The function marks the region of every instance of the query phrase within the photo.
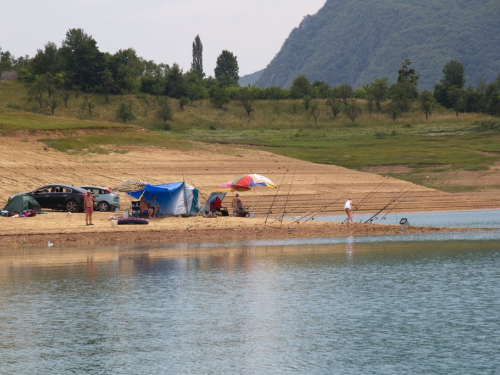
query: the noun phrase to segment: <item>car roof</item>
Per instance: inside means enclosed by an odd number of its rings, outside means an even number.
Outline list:
[[[111,189],[104,187],[99,186],[87,185],[83,185],[85,186],[81,186],[81,188],[87,189],[91,188],[89,189],[94,189],[94,188],[106,190],[111,190]]]
[[[38,187],[38,188],[34,189],[37,190],[44,188],[59,187],[63,187],[72,189],[76,189],[76,191],[77,191],[81,190],[82,192],[86,189],[82,189],[81,187],[72,185],[64,184],[59,184],[55,183],[57,184],[50,184]]]

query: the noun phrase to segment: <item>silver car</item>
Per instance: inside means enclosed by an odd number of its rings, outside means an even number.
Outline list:
[[[94,208],[102,212],[111,211],[115,210],[115,208],[120,208],[120,197],[110,189],[104,187],[92,186],[82,186],[80,187],[86,190],[90,190],[95,196],[96,200],[94,204]]]

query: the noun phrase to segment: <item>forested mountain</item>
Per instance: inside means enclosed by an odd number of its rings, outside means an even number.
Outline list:
[[[305,17],[299,26],[292,31],[280,50],[255,83],[262,87],[279,86],[288,88],[296,77],[304,73],[310,81],[324,81],[335,87],[345,82],[357,88],[386,76],[392,82],[396,81],[398,69],[405,58],[409,58],[416,71],[421,74],[419,89],[430,89],[441,79],[443,65],[452,59],[460,61],[465,67],[467,78],[466,84],[476,84],[481,77],[491,82],[500,72],[500,0],[348,0],[328,0],[316,15]]]

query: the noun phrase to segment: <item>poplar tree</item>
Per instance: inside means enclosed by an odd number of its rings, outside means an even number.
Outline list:
[[[191,65],[191,71],[196,73],[200,78],[204,78],[203,67],[203,46],[200,39],[199,35],[197,35],[192,45],[192,57],[193,59]]]

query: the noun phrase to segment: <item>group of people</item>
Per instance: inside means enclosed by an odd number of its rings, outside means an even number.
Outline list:
[[[152,194],[152,197],[151,201],[146,201],[144,196],[141,197],[139,204],[139,208],[142,216],[146,216],[149,220],[149,218],[154,218],[158,217],[159,204],[156,200],[156,196]]]
[[[146,201],[144,196],[141,197],[139,204],[141,215],[145,216],[148,218],[154,218],[158,216],[159,203],[156,199],[156,195],[152,195],[152,201]],[[94,204],[96,199],[89,190],[84,198],[84,206],[86,214],[86,225],[94,225],[92,222],[92,216]],[[242,200],[237,192],[232,200],[233,216],[247,216],[249,212],[244,209]],[[349,197],[344,206],[344,209],[347,215],[347,223],[354,223],[352,215],[352,207],[356,206]],[[215,210],[219,209],[220,211],[221,203],[220,198],[216,198],[219,202],[215,201],[213,206]]]

